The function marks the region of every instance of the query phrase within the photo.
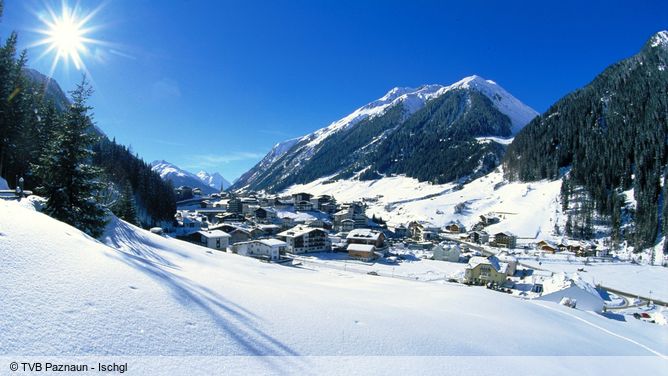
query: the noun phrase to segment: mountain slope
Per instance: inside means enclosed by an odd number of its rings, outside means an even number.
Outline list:
[[[201,171],[197,174],[186,171],[171,163],[164,160],[157,160],[151,163],[153,171],[159,174],[164,181],[170,181],[174,187],[187,186],[201,189],[204,194],[216,193],[221,191],[220,186],[225,184],[229,187],[230,183],[225,180],[219,173],[209,174],[205,171]]]
[[[592,197],[593,205],[600,213],[612,218],[613,231],[618,239],[624,236],[618,229],[624,200],[620,193],[632,188],[637,205],[634,216],[635,228],[633,233],[625,234],[641,248],[652,247],[658,236],[665,234],[668,212],[661,186],[668,187],[665,183],[668,148],[668,32],[662,31],[650,38],[638,54],[609,67],[586,86],[566,96],[553,105],[546,113],[535,119],[520,132],[508,149],[504,163],[507,178],[527,181],[558,178],[565,168],[570,167],[569,186],[584,186]],[[663,221],[659,220],[663,210]]]
[[[230,187],[231,183],[224,178],[220,173],[216,172],[210,174],[205,171],[199,171],[196,175],[202,182],[215,189],[219,191],[224,190]]]
[[[660,373],[666,359],[656,357],[656,352],[666,354],[665,330],[638,320],[613,320],[548,302],[526,301],[482,288],[467,288],[457,284],[434,284],[356,274],[328,269],[304,269],[257,262],[257,260],[222,252],[208,253],[203,247],[152,234],[113,218],[100,244],[79,231],[21,205],[25,203],[0,201],[0,355],[241,355],[257,360],[260,354],[282,357],[277,362],[268,357],[259,357],[266,373],[290,373],[303,368],[315,373],[313,361],[302,356],[325,356],[329,366],[321,370],[340,375],[341,356],[355,356],[354,367],[359,367],[359,356],[604,356],[608,363],[613,355],[615,369],[627,367],[635,372]],[[411,370],[422,374],[442,374],[443,361],[411,364]],[[537,368],[549,361],[550,372],[564,372],[573,367],[568,357],[563,357],[554,362],[536,357]],[[601,365],[590,360],[577,367],[579,374],[598,374]],[[470,360],[448,365],[467,373],[472,367]],[[225,370],[235,365],[226,360]]]
[[[477,76],[471,76],[449,86],[427,85],[416,88],[394,88],[381,98],[358,109],[349,115],[311,134],[276,145],[264,159],[240,178],[231,188],[280,190],[294,183],[304,183],[324,176],[374,178],[382,174],[402,173],[424,180],[443,182],[466,176],[482,174],[497,164],[504,147],[497,143],[478,143],[476,137],[491,136],[510,137],[537,114],[495,83]],[[456,171],[449,171],[452,165],[463,166]],[[430,163],[432,168],[424,170],[425,163]]]
[[[29,80],[44,88],[44,97],[53,102],[58,110],[63,111],[70,105],[70,101],[57,82],[53,79],[34,69],[28,68],[24,68],[23,73]]]

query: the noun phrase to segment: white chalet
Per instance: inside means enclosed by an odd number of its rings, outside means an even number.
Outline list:
[[[368,244],[373,245],[377,248],[381,248],[384,247],[385,236],[382,232],[370,229],[357,228],[351,231],[347,235],[346,239],[349,244]]]
[[[457,244],[453,244],[444,242],[437,245],[432,248],[433,256],[434,260],[438,260],[452,262],[458,262],[461,252],[460,248]]]
[[[256,240],[237,243],[232,246],[232,249],[237,253],[244,256],[268,259],[274,261],[279,259],[281,253],[287,252],[287,243],[277,239],[262,239],[260,240]]]
[[[221,250],[225,250],[229,245],[229,240],[231,236],[225,232],[221,230],[209,230],[211,231],[202,230],[197,232],[200,236],[200,243],[204,246],[208,248],[216,249]]]

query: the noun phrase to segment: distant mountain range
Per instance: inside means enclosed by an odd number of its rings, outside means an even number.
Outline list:
[[[404,174],[425,181],[445,182],[476,177],[489,171],[499,164],[507,142],[480,141],[481,137],[510,138],[538,114],[494,82],[477,76],[469,76],[449,86],[427,85],[416,88],[394,88],[382,97],[356,110],[347,116],[308,135],[277,144],[258,164],[239,178],[233,185],[232,189],[242,189],[278,191],[296,183],[306,183],[322,177],[371,179],[392,174]]]
[[[231,184],[222,176],[216,172],[212,174],[202,171],[194,174],[164,160],[157,160],[152,163],[152,170],[159,174],[163,180],[170,181],[174,187],[187,186],[194,188],[200,188],[205,194],[215,193],[228,188]]]

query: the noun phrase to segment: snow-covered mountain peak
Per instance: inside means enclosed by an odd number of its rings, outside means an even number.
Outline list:
[[[169,180],[176,187],[183,185],[201,189],[206,193],[211,193],[218,192],[222,189],[225,189],[231,185],[223,176],[216,172],[211,174],[201,170],[198,174],[194,174],[179,167],[174,164],[164,160],[157,160],[151,163],[153,171],[157,172],[163,180]]]
[[[332,123],[328,126],[308,135],[304,136],[301,140],[310,140],[308,146],[313,147],[319,144],[332,134],[338,131],[352,126],[365,119],[384,114],[386,110],[400,103],[403,105],[409,115],[420,109],[430,99],[435,98],[443,86],[433,84],[431,85],[423,85],[417,88],[401,87],[396,87],[392,89],[382,97],[359,108],[343,118]]]
[[[208,172],[201,170],[196,175],[200,180],[212,188],[219,190],[228,188],[232,184],[224,178],[220,173],[216,172],[209,174]]]
[[[390,101],[395,99],[400,96],[404,95],[415,90],[414,88],[406,87],[394,87],[389,91],[382,97],[378,100],[381,101]]]
[[[409,87],[394,87],[378,99],[364,105],[343,118],[333,122],[327,126],[300,138],[286,141],[278,144],[255,166],[243,175],[235,185],[235,189],[247,186],[249,182],[254,182],[267,171],[274,168],[295,171],[299,170],[304,163],[320,150],[321,146],[333,136],[341,131],[347,131],[351,130],[363,121],[385,115],[389,109],[399,107],[405,120],[409,118],[416,112],[422,109],[430,101],[454,90],[476,91],[487,97],[496,110],[509,117],[511,129],[513,135],[535,117],[538,113],[515,98],[493,81],[485,79],[476,75],[472,75],[447,86],[437,84],[423,85],[415,88]],[[381,134],[371,136],[368,146],[381,140]],[[284,171],[268,179],[281,180],[280,176],[286,176],[290,174]],[[286,156],[285,163],[279,162]]]
[[[470,89],[478,91],[490,99],[496,108],[501,112],[510,118],[512,125],[512,133],[516,135],[527,123],[540,114],[520,101],[492,80],[487,80],[480,76],[476,75],[472,75],[461,80],[449,86],[444,87],[436,94],[439,96],[453,89]]]
[[[357,109],[347,116],[311,134],[304,136],[301,140],[309,140],[308,147],[314,147],[332,134],[338,131],[354,125],[360,121],[368,118],[384,114],[386,110],[400,103],[403,105],[408,114],[412,114],[424,106],[427,101],[438,97],[452,90],[459,89],[468,89],[477,90],[489,98],[497,109],[509,117],[511,121],[513,134],[517,133],[521,128],[539,114],[537,112],[514,97],[495,82],[473,74],[449,86],[435,84],[423,85],[417,88],[403,87],[396,87],[387,92],[383,97]]]
[[[668,31],[664,30],[662,30],[655,34],[651,39],[651,46],[654,47],[662,46],[664,48],[668,48]]]
[[[175,165],[171,163],[164,160],[156,160],[151,163],[152,170],[158,173],[164,180],[166,176],[173,174],[180,176],[186,176],[191,174],[181,169]]]

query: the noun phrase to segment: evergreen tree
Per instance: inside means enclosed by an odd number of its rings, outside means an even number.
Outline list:
[[[573,229],[576,234],[584,237],[593,232],[594,209],[604,218],[610,218],[617,235],[632,241],[636,251],[654,246],[661,231],[661,175],[668,163],[668,81],[668,46],[657,42],[661,36],[656,34],[645,45],[640,53],[611,66],[595,78],[589,85],[566,96],[554,104],[547,112],[533,120],[517,135],[504,156],[504,173],[509,180],[528,181],[559,178],[559,168],[571,168],[562,188],[562,208],[572,206],[576,198],[567,192],[576,188],[585,189],[591,202],[581,207],[582,211],[573,215]],[[622,204],[614,191],[626,191],[632,188],[637,205],[633,219],[633,232],[620,233],[621,222],[620,209]]]
[[[566,177],[564,177],[562,183],[560,195],[561,195],[562,208],[562,212],[568,210],[570,200],[571,190],[571,185],[569,179]]]
[[[94,198],[96,191],[101,188],[97,178],[101,171],[90,164],[92,153],[91,147],[97,138],[89,130],[91,123],[89,112],[92,108],[85,103],[93,92],[85,76],[72,93],[72,105],[62,116],[62,125],[54,129],[51,139],[39,160],[39,164],[33,166],[36,174],[40,177],[42,184],[37,190],[48,198],[45,213],[59,220],[72,225],[94,237],[101,235],[105,222],[105,210]]]
[[[137,225],[137,213],[135,201],[133,192],[131,186],[128,181],[128,183],[126,183],[118,201],[114,207],[113,212],[120,218],[124,220],[129,223]]]
[[[573,232],[573,223],[571,215],[569,214],[567,218],[567,221],[565,227],[565,232],[567,236],[572,237],[573,237],[574,233]]]
[[[662,227],[663,236],[668,236],[668,167],[664,169],[663,183],[662,204],[663,204],[662,211],[662,219],[663,229]],[[664,241],[663,248],[663,255],[668,254],[668,241]]]

